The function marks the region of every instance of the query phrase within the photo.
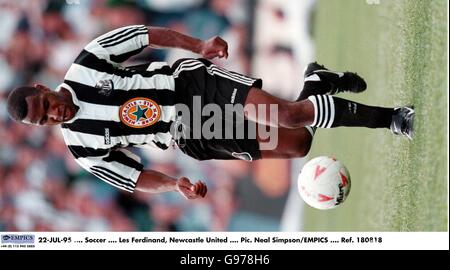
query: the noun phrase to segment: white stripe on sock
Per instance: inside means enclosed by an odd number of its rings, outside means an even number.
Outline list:
[[[305,126],[305,127],[311,135],[313,137],[315,133],[313,128],[310,126]]]
[[[321,125],[321,128],[325,128],[329,120],[329,105],[329,101],[325,95],[322,95],[321,97],[323,100],[324,101],[323,104],[324,113],[323,122]]]
[[[330,110],[331,108],[330,115],[328,125],[324,126],[327,128],[331,128],[332,125],[334,121],[335,114],[335,110],[334,101],[332,96],[328,95],[327,97],[328,97],[330,105]]]
[[[311,125],[312,126],[316,126],[318,115],[317,100],[315,96],[310,96],[309,95],[308,100],[310,100],[313,105],[314,109],[314,119]]]
[[[323,113],[324,107],[324,103],[322,97],[319,95],[316,96],[318,103],[318,120],[316,124],[317,127],[321,127],[322,123],[324,119],[324,115]]]

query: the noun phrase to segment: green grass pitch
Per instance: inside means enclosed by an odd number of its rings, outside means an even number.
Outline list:
[[[447,231],[448,173],[447,163],[448,131],[447,22],[447,0],[422,1],[418,0],[355,0],[337,1],[323,0],[318,2],[313,22],[313,34],[316,44],[318,62],[332,69],[355,71],[366,79],[369,88],[362,94],[345,94],[339,96],[366,104],[390,107],[414,104],[416,111],[414,141],[410,142],[405,138],[393,136],[388,130],[354,128],[322,129],[317,132],[309,158],[321,155],[332,155],[341,160],[351,172],[352,189],[346,202],[336,209],[325,211],[316,210],[306,206],[303,222],[305,231]]]

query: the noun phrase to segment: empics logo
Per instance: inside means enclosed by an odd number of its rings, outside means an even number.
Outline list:
[[[142,128],[147,127],[153,124],[159,120],[161,113],[159,105],[154,101],[150,99],[146,98],[142,98],[134,98],[125,102],[120,108],[119,113],[120,118],[122,123],[130,127],[137,128]]]
[[[1,243],[3,244],[7,243],[18,244],[34,244],[35,240],[35,236],[33,235],[27,234],[23,235],[11,234],[1,235]]]

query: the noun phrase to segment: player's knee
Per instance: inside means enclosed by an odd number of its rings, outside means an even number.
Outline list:
[[[309,152],[311,148],[312,142],[312,138],[313,138],[309,133],[308,131],[304,130],[303,134],[304,135],[300,137],[303,139],[298,140],[297,146],[295,150],[296,153],[295,154],[296,157],[305,157]]]
[[[306,141],[306,142],[303,147],[302,156],[302,157],[306,156],[309,152],[311,148],[312,142],[312,136],[310,136]]]
[[[295,103],[289,103],[285,106],[282,106],[279,110],[279,118],[280,126],[287,128],[295,128],[299,126],[299,115],[297,114],[295,109],[293,105]]]

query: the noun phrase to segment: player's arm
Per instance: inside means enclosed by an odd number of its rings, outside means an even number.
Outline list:
[[[129,150],[121,148],[113,150],[84,148],[83,146],[69,145],[69,149],[75,158],[75,160],[79,165],[107,183],[120,189],[130,192],[139,191],[151,193],[160,193],[164,192],[177,191],[186,198],[193,199],[204,197],[207,192],[207,186],[201,181],[192,184],[188,178],[184,177],[177,179],[156,171],[150,170],[145,170],[140,158]]]
[[[207,187],[204,183],[200,181],[194,184],[191,183],[189,179],[185,177],[181,177],[180,179],[176,179],[159,172],[152,170],[145,170],[141,172],[136,185],[136,190],[143,192],[154,193],[160,193],[173,191],[177,191],[187,199],[195,199],[206,196],[207,191]]]
[[[74,63],[83,64],[88,66],[92,66],[92,62],[96,60],[105,60],[110,63],[117,64],[125,61],[132,56],[139,53],[150,44],[148,36],[149,35],[148,28],[144,25],[131,25],[121,28],[115,29],[100,36],[95,39],[88,44],[77,58]]]
[[[226,42],[221,38],[217,36],[204,41],[193,37],[188,36],[170,29],[161,27],[153,27],[149,26],[148,29],[149,42],[149,46],[155,48],[178,48],[190,51],[201,55],[205,58],[210,59],[217,57],[221,58],[225,57],[226,59],[228,56],[228,46]]]
[[[201,55],[205,58],[210,59],[217,57],[228,57],[228,46],[226,42],[219,37],[214,37],[205,41],[194,38],[167,28],[155,27],[150,27],[143,25],[132,25],[113,30],[95,39],[87,45],[75,61],[75,63],[87,66],[95,66],[95,60],[105,60],[110,63],[115,64],[122,63],[132,56],[139,53],[148,46],[158,48],[178,48],[188,50]]]

